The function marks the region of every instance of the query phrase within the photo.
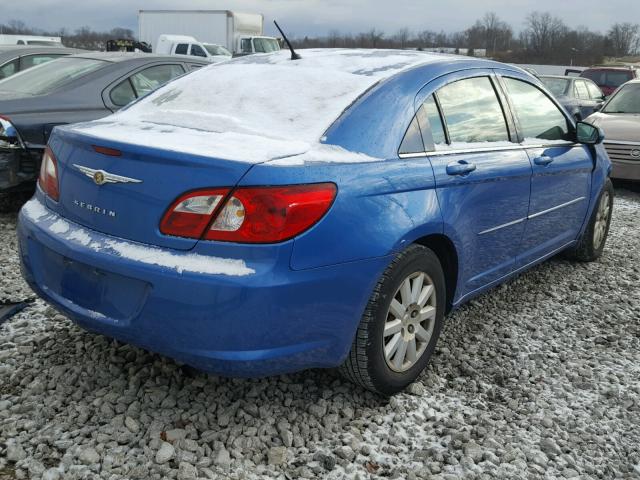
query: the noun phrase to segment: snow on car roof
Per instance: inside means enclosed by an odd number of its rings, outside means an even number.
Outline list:
[[[82,133],[128,143],[144,142],[147,135],[133,135],[132,131],[149,131],[158,125],[198,131],[199,142],[208,144],[213,155],[224,158],[233,156],[234,146],[226,143],[229,138],[235,138],[234,145],[245,144],[241,151],[244,158],[231,158],[235,160],[258,162],[293,154],[292,149],[284,146],[280,156],[274,148],[267,158],[258,148],[267,139],[278,142],[296,142],[295,153],[304,153],[308,148],[299,148],[301,141],[314,148],[328,127],[360,96],[379,81],[415,66],[461,58],[456,56],[410,51],[386,50],[341,50],[315,49],[299,51],[303,59],[291,62],[289,51],[283,51],[272,54],[247,56],[205,68],[178,79],[111,117],[81,127]],[[155,147],[173,149],[180,148],[178,135],[165,135],[165,139],[155,137]],[[246,147],[256,143],[255,152]]]

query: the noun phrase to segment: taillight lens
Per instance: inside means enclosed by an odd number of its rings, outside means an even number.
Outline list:
[[[209,226],[213,214],[220,203],[229,193],[229,189],[213,189],[190,192],[179,198],[168,210],[164,216],[160,226],[160,230],[163,234],[168,235],[191,238],[201,238],[205,230]]]
[[[51,198],[57,202],[59,199],[59,191],[58,178],[57,161],[51,149],[47,146],[44,152],[41,164],[40,174],[38,182],[42,190]]]
[[[236,189],[229,197],[229,190],[206,190],[189,193],[178,199],[164,216],[160,229],[165,234],[192,238],[243,243],[275,243],[285,241],[306,231],[321,219],[329,209],[336,195],[337,189],[334,183],[299,185],[279,187],[253,187]],[[197,212],[183,211],[185,202],[195,202],[199,205],[208,205],[210,208],[197,207]],[[226,197],[224,205],[219,207],[221,200]],[[180,228],[171,228],[172,224]],[[186,210],[191,210],[190,203]]]

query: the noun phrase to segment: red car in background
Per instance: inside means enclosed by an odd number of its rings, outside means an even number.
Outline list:
[[[628,81],[640,78],[640,68],[632,66],[604,66],[600,67],[592,67],[585,70],[580,73],[580,77],[587,78],[596,83],[607,97],[611,95],[617,88]]]

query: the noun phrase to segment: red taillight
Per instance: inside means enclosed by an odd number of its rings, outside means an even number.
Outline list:
[[[218,207],[220,203],[229,193],[229,189],[212,189],[210,190],[202,190],[190,192],[184,195],[174,202],[165,214],[160,225],[160,230],[163,234],[168,235],[191,238],[201,238],[205,230],[211,222],[212,216]]]
[[[316,184],[275,187],[252,187],[236,189],[225,201],[223,207],[219,207],[221,200],[229,195],[229,190],[225,189],[190,192],[177,200],[164,216],[160,229],[165,234],[192,238],[243,243],[274,243],[284,241],[294,237],[309,229],[323,217],[333,202],[337,189],[333,183]],[[197,208],[190,208],[196,198]],[[207,204],[209,208],[199,207]]]
[[[41,165],[40,174],[38,182],[42,190],[50,197],[54,200],[58,202],[59,196],[57,161],[51,149],[47,146],[44,152]]]

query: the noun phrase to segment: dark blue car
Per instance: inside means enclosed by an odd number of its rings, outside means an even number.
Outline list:
[[[602,254],[610,222],[613,196],[608,176],[611,168],[598,128],[573,121],[536,78],[517,68],[489,61],[416,52],[310,50],[293,62],[284,52],[248,57],[209,67],[172,82],[115,115],[94,122],[56,128],[43,159],[37,194],[20,213],[19,240],[25,277],[37,293],[81,326],[170,356],[202,369],[229,376],[264,376],[314,367],[339,367],[348,378],[373,391],[392,395],[416,379],[432,355],[447,312],[491,287],[562,251],[581,261],[593,261]]]

